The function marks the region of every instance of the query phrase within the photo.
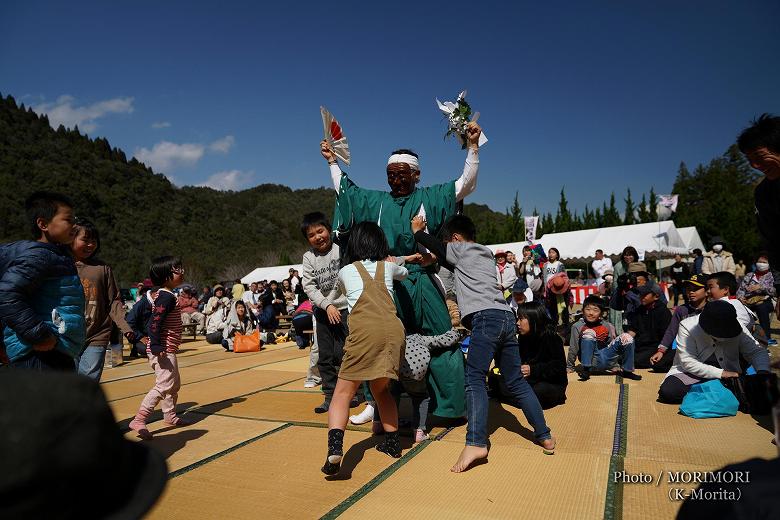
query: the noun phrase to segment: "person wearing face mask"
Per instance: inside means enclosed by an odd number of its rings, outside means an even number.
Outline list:
[[[743,279],[736,293],[738,299],[758,316],[758,320],[766,335],[769,345],[774,346],[778,342],[771,338],[770,315],[773,309],[773,299],[777,297],[774,276],[770,269],[768,253],[763,252],[758,255],[755,265],[757,270],[746,275]]]
[[[729,252],[724,249],[724,241],[721,237],[717,236],[712,238],[711,243],[711,250],[704,254],[702,266],[702,273],[708,275],[719,272],[728,272],[732,274],[736,273],[736,267],[732,253]]]
[[[739,323],[735,308],[725,301],[718,300],[707,303],[700,314],[687,318],[681,322],[676,339],[678,347],[675,356],[673,365],[659,388],[658,399],[661,403],[680,404],[693,384],[714,379],[736,378],[741,374],[740,355],[748,361],[758,373],[770,371],[768,351],[760,346],[757,342]]]

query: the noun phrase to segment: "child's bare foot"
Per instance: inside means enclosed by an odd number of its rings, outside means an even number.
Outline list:
[[[486,447],[482,447],[466,445],[463,449],[458,460],[451,469],[452,472],[459,473],[465,471],[476,461],[480,459],[486,459],[488,455],[488,450]]]
[[[549,438],[539,442],[543,449],[543,453],[549,455],[553,455],[556,446],[556,442],[554,438]]]

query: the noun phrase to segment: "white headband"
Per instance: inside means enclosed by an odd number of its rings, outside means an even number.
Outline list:
[[[412,155],[408,154],[394,154],[389,157],[388,161],[388,165],[396,163],[404,163],[409,165],[412,170],[419,171],[419,165],[418,158]]]

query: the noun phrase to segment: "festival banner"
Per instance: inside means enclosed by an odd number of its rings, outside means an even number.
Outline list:
[[[525,228],[525,239],[530,242],[536,241],[536,233],[538,222],[539,216],[524,216]]]

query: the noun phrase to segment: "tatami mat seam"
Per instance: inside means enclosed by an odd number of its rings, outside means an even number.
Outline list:
[[[262,367],[290,360],[279,360],[274,362],[264,363],[225,373],[215,376],[197,380],[190,381],[186,383],[182,383],[182,387],[189,385],[217,379],[223,377],[240,373],[246,371],[256,369]],[[119,398],[108,400],[109,403],[134,397],[145,396],[148,392],[146,392],[130,395]],[[299,376],[294,379],[287,381],[281,384],[288,384],[301,378],[301,376]],[[147,376],[151,374],[143,374]],[[278,387],[282,385],[274,385]],[[252,395],[251,394],[244,394],[246,395]],[[296,359],[295,357],[290,359]]]
[[[621,383],[616,413],[615,429],[613,439],[613,446],[608,473],[607,490],[605,500],[604,520],[618,520],[622,519],[623,499],[623,483],[614,476],[623,471],[626,453],[628,421],[628,398],[629,386]]]
[[[198,409],[208,406],[210,406],[230,400],[249,396],[284,385],[300,379],[300,377],[296,377],[295,379],[284,381],[275,385],[250,392],[218,401],[204,404],[181,410],[182,413],[199,413],[202,415],[219,415],[227,417],[232,417],[232,416],[225,414],[202,412],[198,412]],[[121,433],[126,433],[131,430],[128,428],[123,428]],[[163,419],[157,419],[159,420],[150,421],[146,424],[151,424]],[[272,422],[280,422],[278,419]],[[238,418],[245,418],[243,417],[235,417]]]
[[[169,473],[168,479],[172,479],[211,462],[256,441],[292,426],[292,423],[286,423],[278,427],[235,445],[187,466],[173,472]]]
[[[398,460],[385,469],[333,509],[321,517],[321,520],[326,520],[335,519],[369,493],[428,446],[432,441],[426,440],[412,448]]]

